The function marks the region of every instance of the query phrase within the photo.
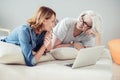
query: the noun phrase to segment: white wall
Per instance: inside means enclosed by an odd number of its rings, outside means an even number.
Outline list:
[[[88,10],[90,9],[95,11],[102,15],[104,22],[104,28],[103,26],[104,31],[102,40],[103,44],[107,45],[107,42],[112,39],[116,38],[120,38],[120,8],[119,10],[120,4],[120,0],[0,0],[0,26],[7,28],[12,29],[20,25],[25,23],[27,19],[29,19],[37,10],[40,6],[46,6],[50,7],[56,11],[57,15],[57,17],[59,20],[65,17],[73,17],[77,18],[82,11],[84,10]]]

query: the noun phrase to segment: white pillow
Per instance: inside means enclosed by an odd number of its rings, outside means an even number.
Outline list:
[[[51,53],[55,59],[65,60],[66,59],[72,59],[76,58],[78,51],[77,49],[68,47],[61,47],[63,48],[58,48],[51,50]]]
[[[10,63],[15,64],[25,64],[24,58],[22,53],[20,47],[13,44],[7,43],[0,41],[0,63],[12,64]],[[39,62],[47,61],[51,60],[55,60],[53,56],[52,58],[52,55],[50,53],[46,53],[48,54],[44,55],[41,57]]]

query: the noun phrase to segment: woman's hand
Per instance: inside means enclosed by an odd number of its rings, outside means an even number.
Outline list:
[[[100,34],[97,30],[91,29],[87,30],[86,33],[88,35],[93,34],[95,36],[96,40],[96,44],[98,47],[101,43],[101,35]]]
[[[91,29],[90,29],[86,31],[87,36],[88,35],[92,34],[97,37],[101,36],[100,35],[100,34],[97,30]]]
[[[47,49],[50,45],[52,37],[52,33],[50,32],[46,32],[44,40],[44,44],[43,44]]]
[[[81,48],[85,48],[84,47],[81,43],[78,42],[74,42],[73,44],[74,48],[77,48],[75,49],[80,50]]]
[[[46,32],[43,45],[42,45],[35,55],[36,61],[38,62],[40,58],[44,53],[47,48],[48,48],[51,41],[52,35],[52,33],[50,32]]]

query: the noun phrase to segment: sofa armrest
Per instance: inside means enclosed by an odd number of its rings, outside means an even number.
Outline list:
[[[0,36],[5,36],[9,34],[10,33],[10,29],[0,28]]]

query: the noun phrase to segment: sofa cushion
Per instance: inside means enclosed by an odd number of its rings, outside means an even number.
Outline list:
[[[110,41],[108,42],[110,43],[108,43],[111,54],[114,62],[118,64],[120,64],[120,39],[115,39]]]
[[[68,59],[72,59],[76,58],[78,51],[77,49],[68,47],[61,47],[63,48],[58,48],[51,50],[51,53],[55,59],[62,59],[60,60]]]
[[[7,43],[0,41],[0,63],[12,64],[10,63],[15,64],[25,64],[24,58],[22,53],[20,47],[13,44]],[[54,60],[54,56],[53,58],[52,55],[50,53],[46,53],[48,54],[44,55],[41,57],[39,62],[47,61],[52,60]]]

